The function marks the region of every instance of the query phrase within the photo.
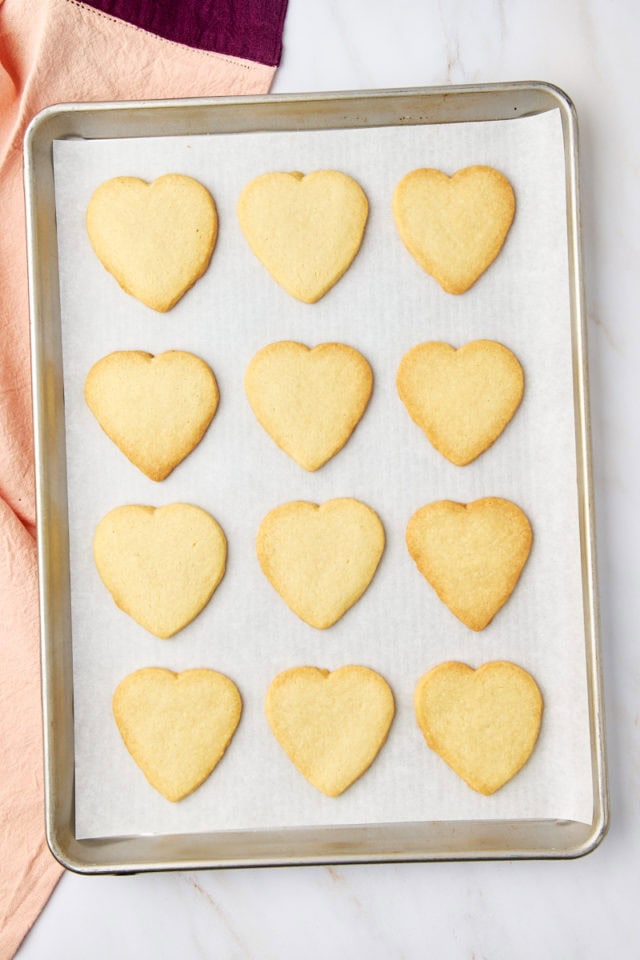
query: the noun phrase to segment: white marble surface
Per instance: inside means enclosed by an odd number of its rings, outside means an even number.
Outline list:
[[[273,90],[282,92],[531,79],[551,80],[566,90],[578,105],[581,133],[584,237],[602,623],[612,814],[611,831],[599,849],[583,860],[566,862],[419,864],[227,871],[94,879],[65,875],[20,952],[20,960],[143,958],[254,958],[258,960],[331,957],[391,960],[398,958],[570,958],[633,957],[640,953],[638,857],[640,853],[640,645],[635,634],[640,618],[638,581],[640,524],[635,492],[640,482],[640,445],[638,441],[640,326],[634,286],[640,260],[640,126],[638,119],[640,8],[636,0],[466,0],[290,0],[285,35],[285,55]]]

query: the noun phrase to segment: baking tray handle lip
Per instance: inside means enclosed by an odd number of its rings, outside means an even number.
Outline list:
[[[143,861],[102,861],[90,855],[90,851],[93,841],[73,840],[71,846],[78,845],[79,851],[75,854],[64,846],[64,841],[57,836],[52,821],[46,820],[46,839],[53,856],[66,869],[81,876],[128,875],[153,872],[167,872],[205,870],[237,870],[257,868],[298,867],[325,865],[360,865],[447,862],[580,860],[597,849],[608,832],[609,824],[608,796],[605,792],[590,832],[583,842],[573,847],[539,849],[527,846],[518,851],[488,849],[478,853],[462,852],[432,855],[423,851],[407,851],[400,855],[377,855],[373,852],[338,855],[295,855],[284,858],[265,859],[248,854],[237,859],[196,858],[184,860],[167,860],[160,865]]]
[[[335,99],[390,97],[421,93],[438,94],[458,94],[512,90],[535,89],[546,92],[569,114],[575,123],[577,116],[575,105],[565,90],[550,81],[534,80],[518,80],[506,82],[399,87],[282,93],[272,93],[264,95],[242,95],[215,97],[171,98],[140,100],[62,102],[45,107],[34,116],[27,127],[24,138],[25,157],[31,153],[42,127],[52,118],[63,112],[81,112],[85,110],[102,110],[117,107],[162,107],[168,104],[181,104],[188,105],[205,104],[287,102],[311,102],[328,98]]]
[[[358,865],[362,866],[383,864],[486,862],[558,861],[579,860],[596,850],[608,832],[609,823],[606,817],[601,820],[585,843],[573,849],[558,851],[540,851],[533,849],[514,854],[507,851],[488,851],[478,854],[467,853],[432,856],[419,853],[406,853],[399,856],[377,856],[371,853],[363,855],[294,857],[286,860],[275,858],[271,860],[257,859],[251,856],[237,860],[222,861],[210,860],[167,861],[160,865],[135,862],[127,863],[102,863],[92,858],[80,859],[62,850],[47,831],[47,842],[54,857],[63,868],[79,876],[124,876],[145,873],[167,873],[188,871],[239,870],[262,868],[312,867],[326,865]]]

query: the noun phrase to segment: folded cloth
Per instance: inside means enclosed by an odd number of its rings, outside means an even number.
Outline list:
[[[281,40],[287,0],[4,0],[0,0],[0,208],[4,213],[0,237],[0,547],[0,596],[3,626],[0,635],[0,869],[0,960],[11,957],[46,901],[62,870],[49,853],[43,834],[43,800],[37,591],[36,587],[34,478],[33,471],[27,285],[22,170],[22,142],[26,126],[38,110],[55,102],[113,100],[267,93],[281,54]]]

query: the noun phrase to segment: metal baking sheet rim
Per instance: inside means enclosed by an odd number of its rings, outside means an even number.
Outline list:
[[[609,820],[600,657],[585,317],[581,262],[577,119],[574,106],[563,90],[545,82],[516,83],[186,100],[64,104],[44,109],[30,124],[25,137],[25,184],[28,250],[41,641],[46,839],[54,856],[70,871],[92,874],[268,865],[485,859],[576,858],[592,852],[606,834]],[[587,670],[595,815],[590,825],[569,821],[477,821],[351,826],[77,840],[74,834],[74,778],[70,603],[63,388],[52,149],[54,139],[175,135],[267,129],[284,130],[513,119],[543,112],[559,108],[564,132],[574,379],[574,394]]]

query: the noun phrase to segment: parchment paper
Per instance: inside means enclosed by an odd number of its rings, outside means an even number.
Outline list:
[[[556,110],[536,117],[497,122],[350,130],[56,143],[54,149],[63,331],[72,587],[77,836],[87,837],[418,820],[561,818],[592,822],[592,791],[577,502],[563,144],[560,117]],[[209,271],[169,314],[159,315],[124,293],[96,259],[86,235],[84,215],[93,189],[116,174],[152,179],[169,171],[189,174],[204,183],[216,199],[221,226]],[[92,556],[93,531],[104,514],[121,503],[159,504],[190,501],[213,513],[230,542],[227,572],[212,601],[191,625],[168,642],[153,637],[117,608],[97,575]],[[362,250],[342,280],[315,306],[296,302],[275,283],[249,250],[234,215],[238,195],[248,180],[265,171],[335,168],[355,176],[370,198],[370,215]],[[416,681],[429,667],[451,658],[478,666],[488,660],[511,659],[532,673],[544,694],[545,708],[540,740],[524,770],[491,798],[476,794],[427,748],[415,722],[412,701]],[[103,434],[82,400],[84,378],[94,362],[115,349],[192,350],[212,365],[222,394],[218,412],[202,444],[160,485],[138,472]],[[147,665],[179,670],[206,666],[222,671],[237,683],[244,701],[244,714],[229,751],[208,781],[183,802],[173,805],[152,789],[123,746],[111,712],[112,691],[125,675]],[[369,665],[388,679],[398,708],[388,741],[370,770],[338,799],[318,793],[291,764],[269,730],[263,706],[266,689],[277,672],[298,664],[333,668],[352,663]],[[298,498],[319,502],[338,496],[358,497],[379,512],[388,542],[378,573],[360,602],[327,632],[308,627],[286,607],[262,574],[255,553],[255,535],[262,517],[278,504]],[[243,391],[245,365],[260,347],[281,339],[346,342],[363,352],[375,371],[375,389],[367,413],[344,450],[316,474],[308,474],[280,451],[255,421]],[[476,635],[453,616],[418,572],[404,545],[405,524],[417,508],[436,499],[469,501],[488,495],[510,498],[525,510],[535,531],[532,553],[514,594],[487,629]],[[395,376],[402,355],[420,341],[443,340],[457,346],[477,338],[497,339],[515,352],[526,371],[524,403],[499,441],[473,464],[459,469],[437,453],[410,419],[396,393]],[[499,258],[472,289],[460,297],[448,295],[415,264],[396,234],[389,204],[399,178],[415,167],[434,166],[450,173],[469,164],[491,164],[508,175],[518,200],[515,221]]]

